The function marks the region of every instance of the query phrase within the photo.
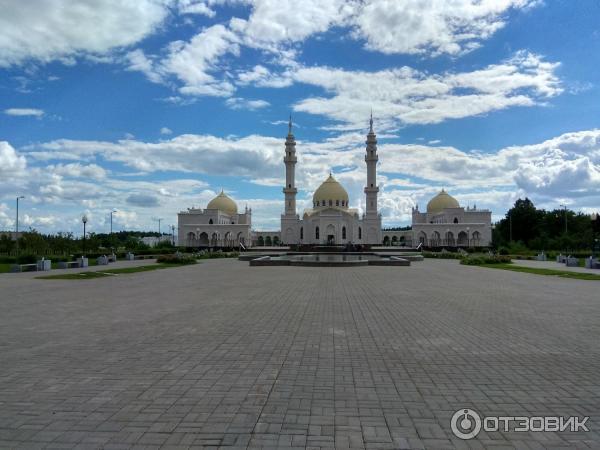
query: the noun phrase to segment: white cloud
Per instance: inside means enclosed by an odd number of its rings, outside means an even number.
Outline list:
[[[183,14],[194,14],[203,15],[211,18],[217,15],[215,11],[209,7],[208,2],[204,1],[186,0],[179,0],[179,12]]]
[[[368,0],[360,3],[354,21],[357,27],[354,33],[355,37],[366,39],[366,48],[385,53],[423,54],[423,53],[456,55],[477,48],[481,41],[488,38],[505,25],[505,15],[509,10],[527,7],[537,4],[537,0],[429,0],[425,3],[421,0]]]
[[[343,23],[354,10],[354,1],[334,0],[325,1],[317,0],[304,0],[300,1],[288,0],[254,0],[252,12],[247,20],[239,19],[233,20],[231,24],[232,29],[243,35],[246,45],[268,48],[273,45],[302,41],[313,34],[327,31],[331,26]]]
[[[259,109],[264,108],[270,105],[270,103],[264,100],[259,99],[257,100],[250,100],[242,98],[236,97],[231,97],[224,102],[230,108],[236,110],[244,109],[253,111]]]
[[[169,135],[173,133],[173,132],[170,128],[166,127],[162,127],[160,130],[160,134],[165,135]]]
[[[79,163],[71,163],[69,164],[60,164],[47,166],[46,169],[51,172],[58,175],[76,178],[87,178],[97,180],[106,178],[107,173],[105,169],[95,164],[83,165]]]
[[[167,0],[81,0],[74,2],[63,0],[54,1],[17,2],[3,2],[0,18],[0,67],[21,64],[30,60],[45,63],[58,59],[71,64],[72,58],[81,55],[105,55],[115,48],[127,47],[138,42],[153,32],[163,21],[169,13],[168,7],[171,1]]]
[[[147,56],[140,48],[127,54],[129,64],[128,69],[142,71],[152,82],[167,82],[169,78],[174,77],[181,85],[178,89],[181,94],[196,96],[230,96],[235,89],[232,83],[226,80],[217,78],[214,74],[221,70],[220,61],[225,54],[232,54],[237,56],[239,52],[238,37],[226,27],[219,24],[207,28],[197,34],[189,42],[179,41],[170,42],[166,50],[166,54],[160,58]]]
[[[14,148],[7,141],[0,141],[0,175],[6,179],[12,176],[21,175],[26,170],[26,160],[24,156],[18,154]]]
[[[304,67],[295,72],[294,77],[296,81],[321,87],[332,96],[326,97],[308,97],[295,104],[294,109],[298,111],[327,116],[351,128],[362,128],[372,107],[378,120],[378,128],[385,129],[396,126],[399,122],[410,124],[428,124],[483,114],[513,106],[532,106],[561,93],[562,88],[555,71],[560,64],[546,62],[540,56],[525,52],[518,52],[515,56],[499,64],[491,65],[473,72],[453,73],[449,72],[436,75],[431,75],[406,67],[375,72],[351,71],[325,67]]]
[[[4,110],[4,114],[12,116],[29,116],[40,117],[44,115],[44,111],[40,109],[30,108],[9,108]]]

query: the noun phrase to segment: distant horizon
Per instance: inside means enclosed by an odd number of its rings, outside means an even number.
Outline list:
[[[297,144],[298,212],[310,207],[313,192],[331,171],[349,193],[350,207],[363,211],[366,174],[364,151],[371,110],[378,141],[379,204],[384,228],[410,225],[412,206],[423,207],[443,187],[462,204],[491,210],[493,223],[499,221],[518,198],[530,198],[537,207],[550,210],[564,206],[587,215],[600,211],[600,28],[600,4],[591,0],[576,2],[544,2],[533,0],[431,2],[425,9],[415,0],[393,2],[341,0],[327,2],[163,0],[121,1],[96,0],[82,9],[67,1],[41,3],[33,8],[24,1],[6,4],[0,23],[0,229],[15,231],[15,197],[26,196],[19,204],[19,231],[32,227],[44,234],[63,232],[81,233],[81,215],[89,216],[88,232],[105,233],[113,208],[113,230],[150,231],[160,216],[166,225],[177,224],[177,213],[191,207],[203,207],[223,189],[242,207],[251,206],[253,230],[278,230],[283,207],[284,143],[291,112]]]

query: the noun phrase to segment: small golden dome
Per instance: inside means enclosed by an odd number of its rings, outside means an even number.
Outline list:
[[[210,201],[207,206],[207,209],[217,209],[226,214],[232,216],[237,214],[237,206],[235,202],[222,191],[219,195]]]
[[[455,198],[451,196],[442,188],[442,191],[432,198],[427,205],[427,212],[430,214],[436,214],[441,212],[445,209],[450,208],[459,208],[460,206],[458,202]]]
[[[339,182],[333,178],[332,174],[330,173],[329,177],[323,182],[315,192],[313,196],[313,204],[315,207],[332,206],[343,208],[348,208],[348,204],[349,198],[347,192]]]

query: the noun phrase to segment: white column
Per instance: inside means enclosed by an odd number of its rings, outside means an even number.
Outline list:
[[[284,161],[286,168],[286,185],[283,190],[285,197],[285,216],[296,216],[296,199],[297,189],[295,185],[295,166],[297,162],[295,145],[296,145],[295,139],[292,130],[291,118],[290,117],[289,129],[285,144],[285,152]]]
[[[364,190],[366,197],[366,215],[371,217],[376,216],[378,211],[377,198],[379,189],[377,185],[376,174],[376,166],[378,161],[377,148],[377,141],[376,136],[373,130],[373,120],[371,116],[370,123],[370,128],[366,142],[366,152],[365,159],[367,167],[367,185]]]

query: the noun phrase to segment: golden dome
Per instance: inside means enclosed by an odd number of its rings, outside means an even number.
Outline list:
[[[330,174],[327,180],[324,181],[315,192],[313,196],[313,205],[316,207],[330,206],[348,208],[348,204],[349,198],[347,192],[341,184],[333,178],[334,177]]]
[[[207,209],[217,209],[226,214],[232,216],[237,214],[237,206],[235,202],[222,191],[219,195],[210,201],[207,206]]]
[[[445,209],[450,208],[459,208],[460,206],[458,202],[455,198],[451,196],[442,188],[442,191],[432,198],[427,205],[427,212],[430,214],[436,214],[441,212]]]

